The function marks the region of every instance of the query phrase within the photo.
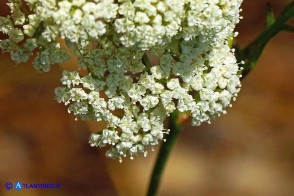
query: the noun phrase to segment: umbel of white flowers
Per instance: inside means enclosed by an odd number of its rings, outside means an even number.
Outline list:
[[[64,71],[61,81],[64,86],[57,88],[55,92],[57,101],[68,105],[68,111],[84,120],[93,119],[106,122],[107,128],[96,133],[92,133],[89,142],[91,146],[112,146],[106,153],[107,157],[115,158],[121,161],[123,157],[128,156],[132,159],[139,154],[147,155],[146,147],[152,147],[158,144],[159,140],[164,140],[164,135],[170,132],[164,128],[163,122],[173,111],[190,112],[192,119],[192,124],[197,126],[225,112],[225,108],[235,99],[240,89],[240,70],[236,61],[233,50],[228,46],[228,38],[234,34],[234,27],[239,21],[239,16],[241,0],[108,0],[62,0],[10,0],[8,4],[11,10],[11,16],[0,18],[0,31],[7,35],[7,39],[1,40],[0,45],[2,51],[11,53],[11,58],[19,63],[28,61],[32,54],[36,54],[33,63],[37,70],[47,72],[52,64],[64,62],[69,59],[68,52],[74,54],[78,59],[79,71]],[[149,63],[147,54],[159,57],[159,62],[153,65]],[[57,38],[64,39],[67,46],[64,50],[58,45]],[[87,71],[80,72],[81,68]]]

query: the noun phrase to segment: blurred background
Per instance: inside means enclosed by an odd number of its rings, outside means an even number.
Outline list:
[[[211,125],[204,124],[200,127],[187,127],[181,134],[171,155],[162,180],[159,195],[201,195],[208,196],[219,195],[286,196],[294,195],[294,57],[294,33],[281,32],[271,41],[264,51],[256,68],[243,82],[242,90],[232,108],[228,109],[228,113],[213,121]],[[62,66],[54,65],[49,73],[38,73],[33,67],[31,63],[17,65],[11,61],[9,55],[0,55],[0,195],[25,195],[29,196],[40,195],[115,195],[138,196],[146,193],[152,168],[158,151],[158,147],[145,158],[137,158],[132,161],[125,158],[121,164],[117,161],[106,159],[104,155],[105,149],[92,148],[87,144],[90,131],[100,130],[98,125],[74,120],[74,116],[68,114],[65,106],[54,101],[54,88],[61,85],[59,81],[63,67],[69,68],[76,63],[72,62]],[[244,18],[237,27],[239,34],[237,39],[238,43],[244,46],[264,29],[265,23],[265,7],[266,1],[244,0],[242,14]],[[4,187],[5,182],[18,182],[26,183],[60,183],[61,188],[49,190],[35,189],[27,189],[7,191]],[[271,0],[276,16],[289,1],[285,0]],[[1,15],[5,15],[8,11],[4,1],[0,1]]]

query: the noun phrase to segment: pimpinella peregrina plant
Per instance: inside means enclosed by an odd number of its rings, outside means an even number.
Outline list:
[[[7,35],[7,39],[1,40],[0,45],[3,52],[10,52],[12,59],[18,63],[27,62],[35,53],[33,63],[35,68],[39,71],[47,72],[53,64],[66,62],[69,58],[68,53],[74,54],[78,59],[79,70],[73,71],[64,71],[61,78],[62,87],[56,88],[55,92],[57,101],[66,105],[69,112],[84,120],[93,119],[99,121],[104,121],[108,124],[105,129],[91,134],[89,141],[90,145],[99,147],[110,146],[105,156],[121,160],[128,155],[131,159],[138,154],[147,155],[147,147],[154,147],[171,131],[164,127],[164,121],[174,110],[191,114],[192,125],[198,126],[204,122],[210,122],[213,118],[226,112],[225,108],[231,105],[231,101],[235,100],[241,86],[240,79],[240,70],[233,51],[229,46],[229,40],[236,35],[234,28],[239,21],[239,16],[241,0],[115,0],[62,0],[10,0],[8,4],[12,13],[7,17],[0,17],[0,31]],[[150,56],[155,56],[160,60],[155,64],[151,64],[149,60]],[[66,48],[61,48],[57,40],[61,38],[66,42]],[[117,114],[116,110],[122,111]]]

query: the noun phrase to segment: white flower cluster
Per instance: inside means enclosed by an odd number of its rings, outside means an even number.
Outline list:
[[[36,25],[42,23],[46,27],[42,33],[43,37],[47,39],[49,42],[56,39],[57,35],[64,39],[66,38],[76,43],[84,41],[88,41],[90,39],[98,39],[106,33],[107,23],[112,21],[117,15],[118,5],[113,3],[113,0],[105,0],[92,2],[88,2],[84,0],[67,1],[67,0],[62,1],[50,0],[41,0],[37,1],[28,1],[31,7],[34,7],[35,12],[33,14],[29,15],[30,23],[24,26],[25,32],[26,34],[30,35],[34,32]]]
[[[120,38],[121,43],[126,46],[132,46],[137,44],[140,49],[146,50],[157,45],[162,45],[165,43],[178,33],[181,28],[181,23],[184,18],[185,14],[185,8],[184,10],[185,1],[181,0],[167,0],[163,1],[155,0],[137,0],[133,1],[121,1],[123,2],[119,7],[118,14],[119,12],[119,18],[115,20],[115,29],[117,33],[122,33],[122,36]]]
[[[22,5],[21,0],[11,0],[10,5],[14,19],[16,25],[23,25],[23,33],[32,38],[38,29],[43,28],[41,34],[49,42],[53,41],[58,37],[69,40],[74,43],[86,45],[94,41],[100,42],[111,37],[113,41],[126,47],[135,46],[142,50],[147,50],[153,47],[157,47],[169,43],[174,36],[181,36],[186,40],[188,40],[202,34],[215,39],[219,38],[224,39],[239,20],[239,8],[241,0],[232,1],[226,0],[135,0],[120,0],[116,1],[110,0],[95,0],[91,1],[83,0],[77,0],[73,1],[69,0],[25,0],[33,12],[27,16],[27,20],[25,20],[25,14],[18,8]]]
[[[151,67],[149,70],[133,71],[132,66],[126,58],[126,54],[114,50],[115,55],[103,56],[106,60],[105,65],[109,73],[98,73],[92,72],[87,75],[82,76],[75,72],[64,71],[61,81],[65,87],[57,88],[56,93],[58,102],[63,102],[69,106],[69,111],[79,116],[83,119],[93,119],[107,121],[107,128],[101,132],[92,134],[90,140],[91,146],[102,147],[106,145],[114,146],[107,152],[106,156],[120,159],[128,154],[132,157],[140,153],[147,154],[145,147],[157,145],[159,140],[163,140],[164,136],[169,130],[164,129],[163,122],[170,114],[177,109],[181,112],[190,112],[192,117],[192,125],[199,125],[203,122],[209,122],[211,118],[225,112],[225,108],[230,105],[230,101],[236,97],[241,85],[239,78],[240,77],[238,65],[231,49],[225,43],[219,47],[213,47],[208,51],[199,44],[199,40],[194,40],[190,41],[183,41],[180,45],[182,52],[179,58],[185,61],[175,61],[171,54],[166,51],[160,59],[160,63]],[[106,95],[106,97],[101,94],[102,90]],[[116,110],[120,110],[123,112],[115,113]]]
[[[10,5],[12,12],[11,18],[0,18],[1,27],[0,31],[8,35],[9,39],[0,41],[0,46],[2,50],[11,52],[12,58],[18,62],[26,62],[34,51],[39,51],[33,65],[40,71],[48,71],[51,64],[63,62],[68,59],[64,49],[60,48],[56,40],[59,36],[66,41],[67,48],[78,57],[79,64],[86,72],[64,71],[61,81],[64,86],[57,88],[55,92],[57,101],[68,105],[68,111],[84,120],[93,119],[106,122],[107,126],[104,130],[91,134],[89,145],[99,147],[112,146],[106,153],[107,157],[115,158],[121,160],[127,156],[133,157],[140,154],[147,155],[147,147],[152,147],[158,144],[170,130],[164,128],[164,121],[174,110],[191,113],[192,124],[197,126],[225,112],[225,108],[229,106],[231,101],[235,99],[241,87],[240,78],[240,70],[233,51],[228,45],[228,38],[234,34],[233,30],[239,18],[241,0],[232,1],[228,0],[97,0],[90,1],[82,0],[71,1],[46,0],[25,0],[31,9],[29,13],[23,12],[22,2],[18,0],[10,0]],[[159,60],[157,64],[152,65],[148,59],[152,55],[156,55]],[[17,26],[23,24],[23,30]]]

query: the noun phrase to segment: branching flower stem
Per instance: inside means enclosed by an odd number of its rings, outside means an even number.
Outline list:
[[[284,8],[279,17],[275,20],[273,24],[269,25],[263,32],[252,41],[249,45],[242,49],[237,51],[236,55],[238,60],[241,61],[241,60],[245,61],[244,70],[242,75],[243,79],[255,66],[262,52],[269,41],[278,33],[285,30],[288,31],[293,31],[293,27],[290,26],[286,24],[287,21],[293,17],[294,17],[294,1],[292,1]]]
[[[150,73],[150,68],[152,67],[152,63],[150,61],[146,52],[145,52],[142,58],[142,61],[145,66],[146,66],[146,70],[149,70],[148,72]]]
[[[273,24],[269,25],[265,31],[263,32],[246,47],[243,49],[237,51],[237,58],[239,61],[244,60],[245,62],[243,74],[243,78],[254,68],[262,52],[268,42],[279,32],[283,30],[293,31],[293,27],[286,24],[285,23],[294,16],[294,1],[286,6],[278,18],[274,22]],[[147,196],[153,196],[157,195],[157,193],[162,175],[166,164],[170,154],[172,150],[176,140],[179,134],[183,128],[183,125],[177,123],[180,115],[177,111],[171,114],[169,123],[168,128],[170,129],[170,133],[171,134],[167,135],[166,142],[162,143],[153,171],[151,179],[148,190]],[[145,58],[148,58],[146,54]]]

